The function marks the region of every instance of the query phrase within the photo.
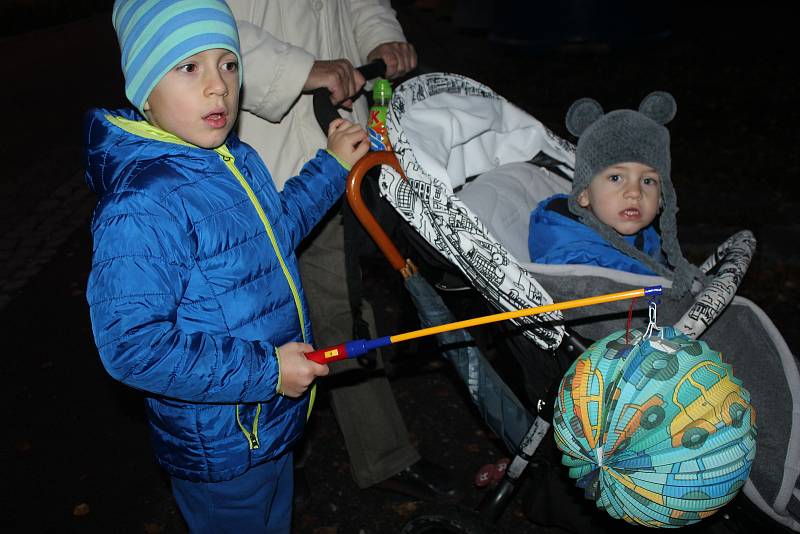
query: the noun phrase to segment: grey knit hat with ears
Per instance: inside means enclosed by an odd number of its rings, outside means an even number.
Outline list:
[[[683,257],[677,237],[676,215],[678,210],[676,195],[670,176],[670,135],[665,125],[675,117],[677,107],[675,100],[668,92],[656,91],[648,95],[642,100],[638,111],[625,109],[612,111],[606,114],[598,102],[589,98],[579,99],[570,106],[566,116],[566,125],[570,133],[578,137],[572,190],[568,199],[569,210],[585,224],[594,229],[618,250],[639,260],[656,273],[673,281],[673,290],[680,296],[690,290],[693,278],[703,279],[703,275]],[[597,219],[591,212],[578,204],[577,198],[599,172],[612,165],[623,162],[636,162],[648,165],[657,171],[661,178],[662,212],[660,218],[662,249],[673,271],[653,258],[627,243],[617,232]]]

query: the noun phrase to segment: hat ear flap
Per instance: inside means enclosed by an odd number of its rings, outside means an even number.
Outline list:
[[[639,112],[660,124],[664,125],[668,123],[675,117],[677,109],[677,105],[675,100],[671,94],[663,91],[656,91],[647,95],[642,101],[639,107]]]
[[[566,116],[566,125],[569,132],[578,138],[586,129],[590,125],[603,116],[604,112],[601,105],[595,100],[590,98],[581,98],[573,103],[568,110]]]

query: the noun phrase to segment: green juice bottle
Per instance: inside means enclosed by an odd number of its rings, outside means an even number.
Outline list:
[[[386,125],[386,118],[388,107],[392,94],[392,88],[389,81],[379,77],[375,82],[373,88],[373,103],[369,111],[368,133],[370,140],[370,145],[372,150],[391,150]]]

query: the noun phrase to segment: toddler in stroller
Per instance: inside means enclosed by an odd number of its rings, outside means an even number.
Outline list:
[[[384,166],[379,181],[380,191],[432,250],[445,257],[495,309],[512,310],[634,287],[664,285],[665,295],[659,308],[659,320],[704,341],[722,353],[752,393],[752,402],[759,416],[759,451],[743,491],[749,500],[776,522],[798,531],[796,483],[800,464],[800,381],[795,358],[770,319],[756,304],[735,295],[756,244],[747,230],[731,237],[688,277],[681,277],[680,264],[667,253],[667,261],[677,269],[654,268],[655,275],[629,272],[593,265],[552,265],[519,261],[528,257],[528,227],[531,210],[546,197],[570,191],[575,164],[575,148],[485,86],[464,77],[435,73],[413,78],[396,89],[389,111],[388,128],[398,162],[396,167]],[[628,313],[627,304],[611,303],[517,322],[517,327],[529,342],[513,352],[524,372],[526,391],[534,403],[548,394],[543,390],[565,371],[553,354],[573,339],[599,340],[612,331],[626,328]],[[692,274],[699,271],[710,279],[704,287]]]
[[[605,115],[597,102],[589,98],[580,99],[571,106],[567,114],[567,126],[571,133],[579,137],[572,188],[570,195],[555,195],[541,202],[532,213],[528,241],[532,260],[536,263],[563,264],[591,264],[648,275],[669,274],[668,265],[674,266],[685,276],[677,277],[687,291],[689,284],[685,275],[699,276],[699,270],[691,267],[683,256],[677,239],[676,196],[670,176],[669,131],[663,126],[675,116],[676,104],[671,94],[657,91],[647,96],[640,105],[640,111],[618,110]]]

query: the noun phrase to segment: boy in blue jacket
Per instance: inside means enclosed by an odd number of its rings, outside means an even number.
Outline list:
[[[584,98],[575,102],[567,112],[566,122],[569,132],[578,137],[572,189],[570,195],[556,195],[542,201],[532,213],[530,220],[529,247],[531,262],[554,264],[588,264],[647,275],[660,275],[674,281],[673,287],[679,295],[689,290],[692,281],[700,272],[683,257],[677,238],[676,214],[677,210],[676,196],[670,177],[670,140],[668,130],[664,127],[675,115],[676,105],[672,95],[664,92],[654,92],[644,98],[638,110],[616,110],[606,114],[595,100]]]
[[[136,109],[92,110],[86,118],[86,180],[100,198],[92,219],[93,257],[87,292],[94,336],[104,366],[112,377],[143,392],[157,460],[171,476],[175,498],[192,532],[289,532],[291,519],[292,475],[291,445],[300,437],[313,400],[313,381],[328,369],[304,358],[313,341],[293,250],[343,192],[347,168],[368,151],[368,137],[361,127],[340,119],[330,126],[327,150],[321,150],[279,194],[262,159],[231,131],[237,117],[242,72],[236,24],[224,0],[116,0],[112,15],[121,50],[126,94]]]

